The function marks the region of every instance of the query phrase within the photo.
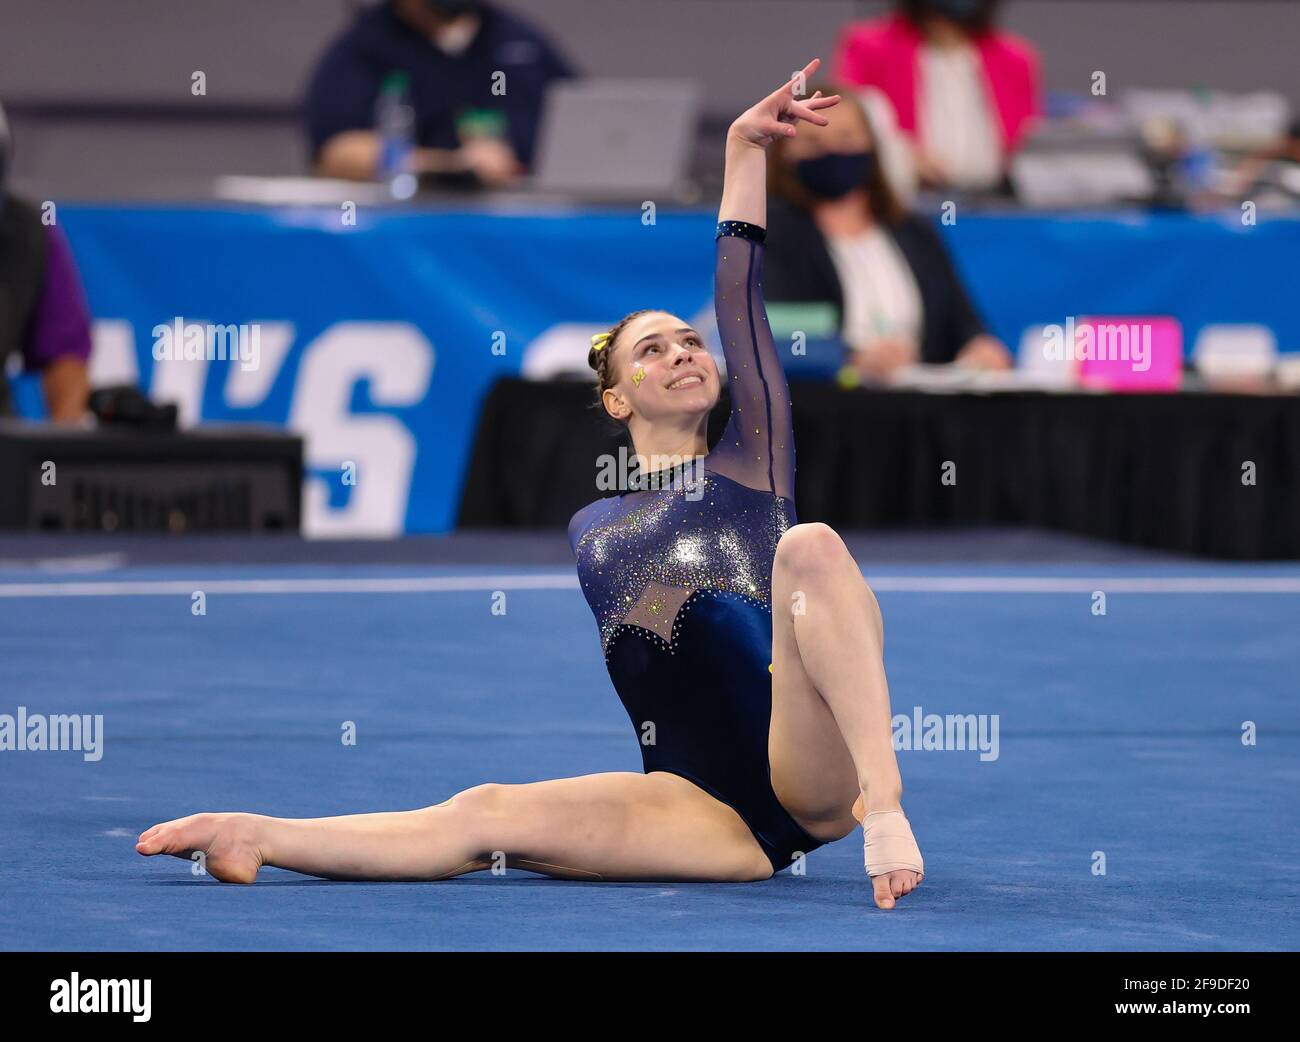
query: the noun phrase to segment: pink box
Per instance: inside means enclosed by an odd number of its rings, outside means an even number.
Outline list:
[[[1119,392],[1152,392],[1177,391],[1181,385],[1183,362],[1183,341],[1181,325],[1176,319],[1166,316],[1082,316],[1074,323],[1073,346],[1079,380],[1083,385]]]

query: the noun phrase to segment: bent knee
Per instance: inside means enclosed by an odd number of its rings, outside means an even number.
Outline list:
[[[883,614],[877,597],[873,589],[864,577],[862,585],[868,612],[875,623],[880,636],[883,640]]]
[[[786,568],[800,574],[807,574],[840,568],[853,559],[840,536],[829,526],[820,522],[810,522],[796,525],[787,530],[779,540],[775,556],[775,566]]]
[[[860,583],[869,613],[878,621],[881,617],[881,609],[874,591],[865,578],[842,538],[829,526],[819,522],[794,525],[783,534],[777,546],[774,569],[781,569],[800,579],[831,575]]]

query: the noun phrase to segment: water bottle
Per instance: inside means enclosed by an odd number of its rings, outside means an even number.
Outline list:
[[[1204,205],[1213,192],[1215,181],[1216,153],[1212,140],[1211,119],[1212,96],[1207,88],[1199,87],[1192,91],[1198,103],[1198,109],[1188,121],[1185,131],[1184,149],[1178,164],[1178,171],[1182,182],[1185,199],[1194,209]]]
[[[417,178],[410,169],[410,159],[414,146],[414,110],[409,101],[409,76],[403,72],[392,72],[384,81],[376,107],[376,129],[381,142],[378,176],[385,183],[392,198],[399,200],[410,199],[417,189]]]

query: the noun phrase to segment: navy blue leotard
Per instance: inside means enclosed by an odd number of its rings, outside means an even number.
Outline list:
[[[768,746],[772,690],[771,574],[778,540],[796,521],[793,503],[795,466],[788,386],[769,328],[761,296],[762,230],[739,222],[721,222],[716,243],[715,307],[732,403],[730,419],[718,444],[698,463],[689,462],[646,479],[638,490],[596,501],[576,513],[568,526],[581,586],[597,621],[608,672],[638,734],[645,772],[664,771],[685,778],[739,812],[777,872],[821,843],[803,830],[780,803],[771,785]]]

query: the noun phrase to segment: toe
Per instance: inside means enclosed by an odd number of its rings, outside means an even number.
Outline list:
[[[875,903],[878,907],[884,909],[892,909],[895,905],[895,900],[890,888],[889,877],[885,875],[872,877]]]
[[[187,851],[188,847],[182,841],[183,837],[181,830],[169,825],[158,826],[143,837],[138,847],[142,853],[179,855]]]
[[[161,842],[157,834],[145,834],[140,837],[136,845],[137,852],[143,855],[153,855],[161,852]]]

